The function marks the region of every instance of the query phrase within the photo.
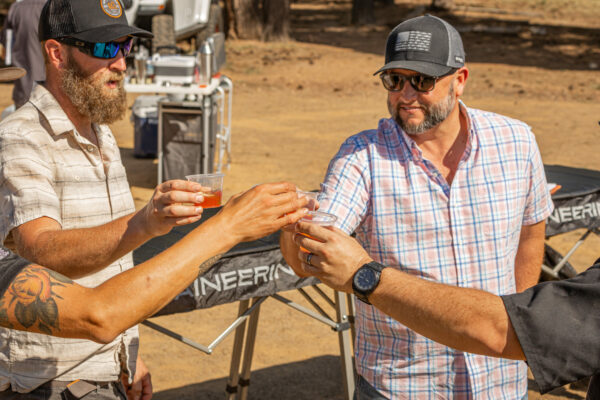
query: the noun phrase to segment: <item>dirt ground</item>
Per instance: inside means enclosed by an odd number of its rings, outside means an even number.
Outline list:
[[[349,27],[350,3],[344,0],[298,0],[292,4],[292,33],[294,41],[270,44],[251,41],[228,41],[226,73],[234,82],[232,161],[225,178],[225,198],[260,182],[288,180],[307,190],[318,188],[330,159],[346,137],[364,129],[375,128],[379,118],[387,116],[384,88],[372,73],[382,65],[385,39],[390,29],[412,13],[419,12],[428,0],[397,1],[394,6],[377,6],[377,24],[359,28]],[[533,127],[545,163],[595,169],[600,169],[598,137],[600,92],[600,2],[583,0],[456,0],[457,10],[450,14],[441,14],[462,31],[470,73],[464,101],[469,106],[493,111],[524,120]],[[337,336],[330,328],[269,298],[261,309],[249,394],[249,399],[342,399],[343,395]],[[209,356],[148,328],[141,326],[141,352],[152,373],[156,399],[223,399],[228,374],[233,338],[229,337]],[[156,318],[152,320],[206,346],[236,317],[237,303],[209,309]],[[156,160],[133,158],[133,130],[129,116],[112,127],[120,145],[137,206],[142,206],[149,198],[156,183]],[[576,269],[582,270],[599,256],[600,237],[591,237],[572,259]],[[584,399],[584,387],[580,384],[556,390],[543,399]],[[550,239],[551,244],[563,253],[574,243],[581,232],[572,232]],[[10,103],[9,85],[3,85],[2,108]],[[534,383],[530,379],[530,399],[541,398]],[[297,292],[285,294],[302,304],[307,304]],[[129,94],[129,102],[133,103],[135,95]]]

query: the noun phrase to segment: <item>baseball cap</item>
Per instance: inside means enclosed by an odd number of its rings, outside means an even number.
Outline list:
[[[4,68],[0,68],[0,82],[6,82],[16,80],[22,77],[26,74],[26,70],[22,68],[16,67],[6,67]]]
[[[440,18],[427,14],[426,15],[406,20],[395,27],[388,36],[386,44],[385,65],[377,71],[374,75],[389,69],[405,69],[415,71],[426,75],[438,77],[446,74],[457,68],[464,66],[465,60],[465,54],[461,38],[455,28]]]
[[[120,0],[48,0],[42,10],[39,23],[38,35],[40,41],[65,37],[70,37],[89,42],[109,42],[124,36],[133,36],[149,38],[153,37],[151,32],[129,25],[122,4]]]

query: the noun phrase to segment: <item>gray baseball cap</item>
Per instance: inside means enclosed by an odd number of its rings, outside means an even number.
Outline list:
[[[465,54],[461,37],[454,27],[438,17],[427,14],[425,15],[407,20],[396,26],[388,36],[386,44],[385,65],[377,71],[374,75],[389,69],[405,69],[415,71],[430,76],[439,77],[465,65]]]

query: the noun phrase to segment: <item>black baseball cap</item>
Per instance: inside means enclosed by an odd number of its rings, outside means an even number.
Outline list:
[[[148,38],[154,37],[151,32],[129,25],[122,4],[120,0],[48,0],[41,11],[38,33],[40,41],[69,37],[89,42],[109,42],[124,36],[132,36]]]
[[[386,44],[385,63],[375,74],[391,69],[405,69],[415,71],[430,76],[438,77],[448,74],[453,70],[464,66],[465,60],[465,54],[461,38],[455,28],[440,18],[428,14],[407,20],[396,26],[388,36]]]

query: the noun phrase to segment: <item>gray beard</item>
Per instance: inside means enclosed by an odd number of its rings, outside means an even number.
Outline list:
[[[408,124],[401,119],[399,111],[400,104],[395,109],[388,100],[388,109],[392,117],[404,132],[410,135],[419,135],[424,133],[437,126],[446,119],[454,108],[456,103],[453,86],[451,84],[447,97],[440,102],[426,107],[422,106],[424,113],[424,120],[419,124]]]
[[[123,85],[123,73],[113,72],[102,80],[92,78],[93,75],[86,74],[73,58],[69,57],[67,64],[62,77],[61,86],[63,91],[78,112],[89,119],[92,123],[99,124],[110,124],[120,119],[124,116],[126,109],[126,95]],[[111,79],[119,82],[118,88],[108,93],[105,85],[106,81]]]

